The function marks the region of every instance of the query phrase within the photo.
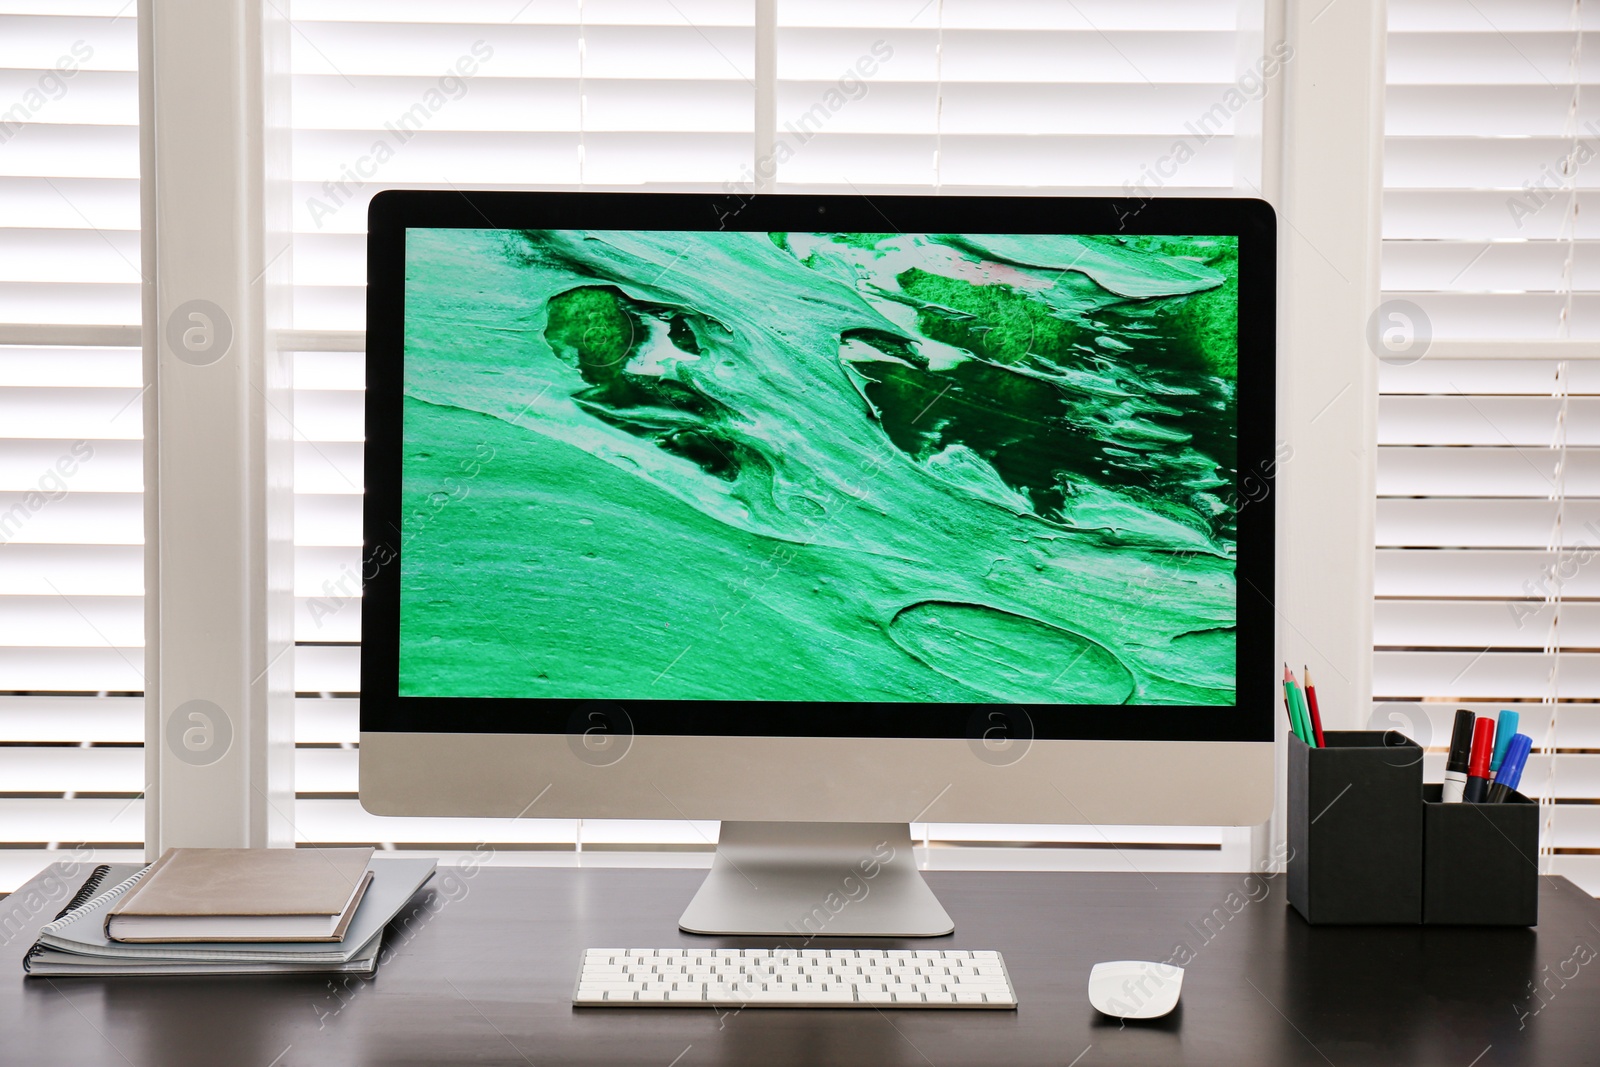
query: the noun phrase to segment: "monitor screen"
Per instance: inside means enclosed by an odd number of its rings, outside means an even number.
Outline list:
[[[1240,239],[1237,233],[1053,233],[524,228],[476,224],[405,228],[398,499],[397,697],[410,698],[861,704],[861,716],[891,704],[1234,707],[1239,693]]]

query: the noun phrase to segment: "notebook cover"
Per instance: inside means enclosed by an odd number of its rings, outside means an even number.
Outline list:
[[[107,914],[148,916],[335,915],[343,913],[362,882],[372,848],[291,849],[223,849],[187,848],[167,850],[139,883],[114,906]]]
[[[364,874],[361,882],[338,922],[329,933],[309,935],[281,930],[268,934],[221,936],[184,935],[181,924],[188,920],[198,918],[212,918],[231,919],[241,918],[296,919],[301,915],[277,916],[158,916],[154,917],[175,924],[163,933],[132,936],[129,932],[113,933],[112,926],[116,916],[108,914],[105,925],[106,937],[119,943],[156,944],[180,943],[277,943],[286,941],[295,942],[341,942],[373,877],[369,868]]]

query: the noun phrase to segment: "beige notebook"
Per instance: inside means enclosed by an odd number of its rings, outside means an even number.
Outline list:
[[[167,850],[133,888],[107,913],[106,937],[122,942],[285,941],[341,941],[371,876],[368,868],[372,848],[292,849],[224,849],[188,848]]]

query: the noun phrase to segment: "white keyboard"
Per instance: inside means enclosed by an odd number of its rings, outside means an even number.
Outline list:
[[[751,1007],[1016,1009],[1017,1001],[1000,954],[996,951],[839,949],[823,950],[750,949],[679,949],[589,949],[584,953],[572,1003],[582,1007],[637,1006],[681,1007],[706,1005]]]

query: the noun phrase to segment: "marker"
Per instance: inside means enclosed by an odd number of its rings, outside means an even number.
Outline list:
[[[1462,802],[1472,747],[1475,715],[1469,710],[1462,709],[1456,712],[1442,790],[1442,801],[1449,803]]]
[[[1517,732],[1519,723],[1519,712],[1503,709],[1499,713],[1496,725],[1496,738],[1490,768],[1497,776],[1509,746]]]
[[[1494,721],[1485,716],[1476,719],[1467,781],[1464,790],[1463,801],[1470,803],[1483,803],[1487,795],[1494,742]]]
[[[1526,760],[1531,750],[1531,739],[1528,735],[1519,733],[1512,738],[1508,745],[1505,757],[1495,781],[1488,789],[1487,803],[1503,803],[1508,801],[1515,793],[1520,782]]]
[[[1325,747],[1325,741],[1315,689],[1309,671],[1309,667],[1305,667],[1305,690],[1309,708],[1309,717],[1316,743],[1316,747]]]

